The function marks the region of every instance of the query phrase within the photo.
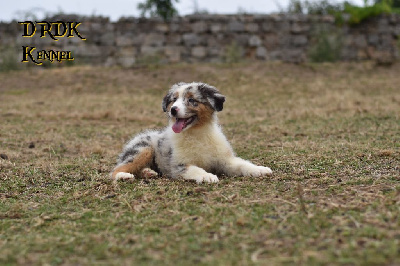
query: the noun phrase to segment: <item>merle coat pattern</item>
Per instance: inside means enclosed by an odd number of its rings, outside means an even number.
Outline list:
[[[225,98],[216,88],[208,84],[195,82],[189,83],[182,82],[173,85],[163,99],[162,108],[169,120],[169,125],[163,129],[146,131],[136,136],[125,145],[122,152],[119,156],[117,164],[111,176],[116,180],[123,179],[132,179],[137,175],[146,177],[161,175],[172,178],[180,178],[190,180],[194,180],[199,183],[204,182],[219,182],[218,175],[235,176],[261,176],[272,174],[270,167],[257,166],[236,156],[232,148],[223,133],[218,123],[217,112],[222,111]]]

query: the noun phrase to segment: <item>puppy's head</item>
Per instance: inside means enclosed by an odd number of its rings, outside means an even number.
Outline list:
[[[222,111],[225,98],[216,88],[205,83],[199,83],[195,82],[191,83],[185,83],[181,82],[173,85],[164,98],[162,104],[163,111],[167,113],[170,119],[173,123],[172,128],[175,133],[179,133],[190,128],[195,128],[200,127],[212,121],[213,116],[215,111]]]

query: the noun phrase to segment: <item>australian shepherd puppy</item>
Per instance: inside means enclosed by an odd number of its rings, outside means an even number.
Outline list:
[[[236,157],[232,148],[220,128],[217,117],[217,112],[222,111],[225,98],[216,88],[204,83],[180,83],[174,84],[162,100],[162,107],[169,119],[169,126],[161,130],[155,131],[147,131],[136,136],[127,143],[118,158],[117,165],[112,173],[112,178],[116,180],[125,179],[132,179],[136,176],[154,176],[161,175],[173,178],[180,178],[188,180],[194,180],[198,183],[207,182],[213,183],[219,181],[218,175],[235,176],[248,176],[257,177],[273,174],[269,167],[257,166],[246,160]]]

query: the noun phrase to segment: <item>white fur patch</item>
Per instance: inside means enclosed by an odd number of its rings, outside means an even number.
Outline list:
[[[181,118],[184,117],[185,117],[186,111],[186,105],[184,103],[183,99],[180,95],[176,102],[173,104],[171,108],[175,106],[178,108],[177,117]]]
[[[184,179],[190,180],[194,180],[199,184],[203,182],[210,183],[215,183],[219,182],[219,180],[217,176],[213,174],[207,172],[201,168],[200,168],[196,166],[189,166],[186,172],[183,176]]]
[[[186,111],[187,113],[186,106],[186,105],[184,101],[184,94],[187,88],[191,86],[195,85],[195,83],[192,83],[181,86],[176,91],[178,94],[178,98],[172,106],[172,107],[176,106],[178,109],[177,117],[181,118],[186,117]]]
[[[242,175],[247,176],[256,177],[267,176],[272,174],[272,170],[270,168],[261,166],[251,165],[246,165],[246,166],[242,168]]]
[[[128,173],[124,172],[120,172],[115,175],[115,180],[131,180],[135,178],[133,174]]]
[[[270,168],[261,166],[257,166],[248,161],[238,157],[232,157],[226,161],[225,173],[231,176],[240,176],[238,175],[245,176],[258,177],[271,175],[272,174],[272,170]]]

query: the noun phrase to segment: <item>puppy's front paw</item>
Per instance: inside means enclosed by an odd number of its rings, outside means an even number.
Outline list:
[[[244,169],[243,170],[243,175],[247,176],[256,177],[267,176],[272,175],[272,171],[270,168],[261,166],[257,166],[253,165],[255,166],[247,167]]]
[[[258,166],[261,176],[268,176],[272,175],[273,172],[272,171],[269,167],[259,166]]]
[[[121,180],[121,181],[134,180],[135,178],[136,177],[132,174],[124,172],[118,172],[115,176],[114,180],[118,181]]]
[[[219,180],[217,176],[213,174],[209,173],[206,173],[195,177],[194,180],[199,184],[203,182],[210,183],[215,183],[219,182]]]

